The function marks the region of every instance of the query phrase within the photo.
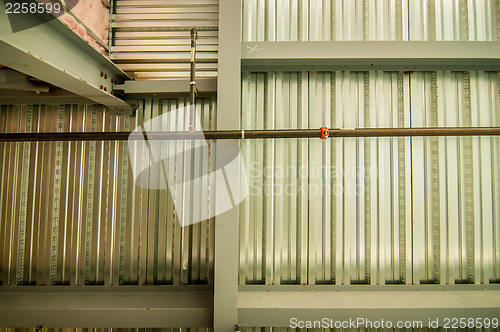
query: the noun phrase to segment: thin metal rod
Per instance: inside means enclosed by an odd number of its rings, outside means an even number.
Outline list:
[[[196,83],[195,69],[196,63],[196,47],[197,31],[196,29],[192,29],[190,34],[191,38],[191,46],[190,69],[190,108],[189,131],[194,133],[195,127],[195,105]]]
[[[69,132],[63,133],[59,132],[45,133],[6,133],[0,134],[0,142],[53,141],[112,141],[135,140],[144,140],[146,136],[148,140],[188,140],[199,139],[199,135],[194,134],[188,131],[179,131],[175,132],[149,132],[145,133],[139,132]],[[335,128],[329,129],[329,138],[354,137],[403,137],[426,136],[495,136],[500,135],[500,127],[434,127],[432,128],[369,128],[341,129]],[[236,130],[204,131],[204,137],[208,140],[231,139],[261,139],[284,138],[321,138],[321,129],[290,129],[288,130]]]

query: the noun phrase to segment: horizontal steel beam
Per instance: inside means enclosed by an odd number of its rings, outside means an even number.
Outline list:
[[[345,41],[299,41],[295,42],[242,42],[241,46],[242,54],[242,71],[296,71],[305,70],[332,71],[336,70],[353,71],[408,71],[439,70],[454,71],[475,70],[496,71],[500,70],[500,42],[462,42],[442,41],[438,42],[428,41]]]
[[[0,12],[0,64],[11,68],[61,88],[109,107],[131,108],[126,102],[110,94],[112,86],[111,80],[119,82],[128,79],[128,76],[61,21],[56,19],[29,29],[13,33],[11,29],[7,15],[3,9]],[[30,17],[19,14],[17,19],[27,19]]]
[[[14,70],[5,68],[0,68],[0,93],[6,89],[9,89],[21,91],[28,91],[37,92],[38,94],[45,93],[49,92],[49,85],[43,83],[39,84],[35,84],[29,80],[29,76]]]
[[[111,141],[134,140],[187,140],[200,139],[200,136],[187,131],[179,131],[175,132],[147,132],[143,133],[135,132],[65,132],[29,133],[6,133],[0,134],[0,142],[48,141]],[[329,138],[355,137],[393,137],[436,136],[485,136],[500,135],[500,127],[438,127],[436,128],[366,128],[344,129],[333,128],[329,129]],[[322,134],[322,129],[292,129],[288,130],[232,130],[206,131],[203,133],[205,139],[213,140],[226,139],[263,139],[286,138],[321,138]]]
[[[34,105],[38,104],[43,105],[48,105],[55,104],[59,105],[66,104],[96,104],[96,102],[80,96],[63,89],[51,86],[49,92],[39,93],[32,91],[25,91],[5,89],[0,89],[0,105],[13,105],[21,103]]]
[[[18,287],[0,287],[0,326],[32,327],[34,326],[80,328],[152,328],[185,327],[210,327],[213,323],[213,293],[209,291],[208,287],[188,286],[121,286],[117,287],[95,286],[73,287],[60,286],[42,287],[22,286]]]
[[[125,81],[124,84],[113,86],[114,90],[122,91],[128,97],[132,97],[152,95],[156,97],[160,97],[164,95],[180,95],[184,94],[186,95],[190,93],[190,79],[173,79],[171,80],[163,80]],[[205,95],[214,95],[217,91],[217,79],[196,79],[196,87],[200,96]]]
[[[492,318],[500,319],[500,285],[451,285],[447,286],[433,285],[406,286],[402,285],[367,286],[361,285],[354,286],[282,286],[278,287],[256,286],[241,286],[238,298],[238,325],[242,327],[249,326],[260,326],[289,327],[297,321],[321,321],[325,318],[334,322],[355,321],[360,318],[373,322],[382,320],[391,322],[395,328],[398,321],[422,322],[423,327],[429,326],[429,322],[439,320],[439,326],[443,326],[446,318],[488,318],[491,323]]]

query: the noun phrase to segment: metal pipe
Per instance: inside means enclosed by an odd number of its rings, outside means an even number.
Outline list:
[[[192,29],[190,34],[191,38],[191,46],[190,69],[190,114],[189,131],[194,133],[195,129],[195,105],[196,83],[195,71],[196,61],[196,40],[198,37],[196,29]]]
[[[193,133],[188,131],[182,131],[180,132],[149,132],[145,133],[139,132],[67,132],[63,133],[59,132],[45,133],[4,133],[0,134],[0,142],[73,141],[119,141],[130,140],[144,140],[146,136],[148,140],[186,140],[199,139],[199,135],[193,135]],[[500,127],[435,127],[433,128],[365,128],[345,129],[335,128],[329,129],[329,134],[330,138],[355,137],[404,137],[427,136],[495,136],[500,135]],[[208,140],[233,139],[266,139],[289,138],[321,138],[321,129],[289,129],[287,130],[236,130],[204,131],[204,137]]]

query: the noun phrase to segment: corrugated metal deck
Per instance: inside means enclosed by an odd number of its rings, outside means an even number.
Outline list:
[[[243,18],[242,41],[317,41],[340,40],[349,41],[376,40],[381,41],[410,40],[414,41],[437,40],[458,41],[456,40],[493,41],[498,27],[495,23],[498,7],[494,0],[475,1],[459,0],[410,0],[404,1],[382,0],[314,0],[310,1],[254,0],[243,0]]]
[[[240,207],[240,284],[351,284],[487,283],[500,281],[500,231],[500,139],[496,137],[437,137],[433,138],[406,138],[332,139],[325,141],[302,139],[243,141],[242,148],[248,170],[250,194]],[[244,73],[242,79],[242,129],[318,128],[323,125],[343,128],[368,127],[500,126],[500,115],[495,102],[498,87],[497,74],[481,72],[454,73],[450,72],[401,73],[393,72],[271,72],[267,73]]]
[[[122,0],[115,0],[114,13],[111,18],[112,36],[111,59],[124,71],[130,73],[137,80],[189,78],[190,42],[190,30],[194,28],[198,29],[199,38],[197,42],[197,78],[217,77],[218,25],[218,0],[190,0],[186,1],[170,0],[166,1]]]
[[[229,292],[214,291],[215,319],[220,326],[239,317],[220,318],[238,311],[238,305],[223,307],[220,302],[235,303],[243,298],[251,301],[264,292],[272,301],[241,308],[265,310],[288,299],[275,294],[289,288],[301,295],[303,290],[343,291],[347,288],[377,287],[377,293],[390,289],[417,291],[425,287],[430,300],[436,292],[463,287],[481,301],[486,290],[496,292],[500,278],[500,137],[417,137],[407,138],[254,140],[240,142],[247,168],[249,195],[239,208],[239,235],[234,228],[220,235],[239,236],[239,294],[235,284],[237,262],[218,260],[221,276],[231,266]],[[214,284],[214,219],[180,229],[168,191],[139,189],[133,182],[127,142],[41,143],[0,143],[0,280],[2,287],[28,285],[169,285]],[[386,72],[382,71],[243,71],[241,83],[241,129],[344,127],[500,126],[500,73],[471,71]],[[307,1],[243,0],[242,41],[323,41],[334,40],[427,41],[500,41],[500,4],[495,0],[474,1],[462,0],[313,0]],[[138,80],[188,78],[189,30],[194,27],[200,30],[197,77],[214,77],[217,73],[218,29],[218,0],[116,0],[112,13],[112,60]],[[89,105],[17,105],[0,108],[0,132],[31,131],[99,131],[130,130],[153,117],[187,104],[186,98],[141,100],[135,117],[113,116],[106,110]],[[199,99],[197,107],[206,129],[215,129],[217,102],[213,99]],[[452,307],[442,306],[441,317],[450,308],[474,306],[458,296]],[[323,296],[325,312],[339,308],[329,296]],[[250,327],[241,331],[286,331],[290,328]],[[301,306],[293,302],[279,314],[281,319]],[[494,293],[488,292],[491,302],[490,313],[499,307]],[[314,310],[314,296],[307,296],[306,310]],[[233,106],[227,89],[219,101]],[[358,302],[340,310],[363,309]],[[220,109],[219,120],[233,111]],[[421,311],[428,315],[433,309],[425,306]],[[269,313],[267,322],[278,321]],[[416,305],[408,303],[408,313]]]
[[[147,190],[136,187],[129,159],[128,142],[72,142],[0,143],[0,174],[2,186],[0,193],[0,222],[2,244],[0,248],[0,281],[3,286],[18,285],[100,285],[207,284],[213,273],[213,221],[205,221],[182,229],[176,218],[172,201],[166,190]],[[127,131],[155,116],[189,103],[186,98],[161,100],[157,99],[142,100],[136,117],[113,116],[107,111],[91,105],[62,105],[46,106],[26,105],[0,106],[0,127],[2,132],[98,131]],[[198,113],[203,115],[203,125],[208,129],[213,123],[217,106],[213,99],[198,99],[197,104]]]
[[[251,178],[248,183],[251,193],[240,209],[240,284],[351,284],[487,283],[500,281],[500,200],[500,138],[410,138],[339,139],[323,142],[312,140],[273,140],[241,143]],[[342,127],[500,126],[500,74],[489,72],[372,72],[247,72],[242,74],[242,129]],[[244,0],[242,41],[393,40],[419,40],[492,41],[500,39],[499,8],[495,1],[457,1],[421,0],[398,1],[340,0],[299,2]]]

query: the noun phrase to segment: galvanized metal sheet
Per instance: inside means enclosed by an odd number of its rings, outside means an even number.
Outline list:
[[[410,40],[427,40],[450,41],[495,41],[495,20],[498,15],[498,3],[493,0],[476,1],[458,0],[408,0],[409,12],[409,18]]]
[[[397,40],[401,39],[408,40],[408,4],[405,2],[385,0],[381,1],[371,0],[315,0],[311,1],[253,0],[243,0],[243,41],[316,41],[339,40]]]
[[[1,282],[2,286],[19,285],[67,285],[178,284],[207,283],[213,272],[213,220],[181,228],[175,217],[172,200],[167,190],[145,190],[135,185],[128,152],[129,142],[100,142],[58,142],[0,143],[0,165],[1,188],[0,192]],[[112,116],[107,110],[91,105],[26,105],[0,106],[0,132],[107,131],[127,131],[154,117],[175,108],[187,105],[188,99],[177,99],[153,99],[138,101],[141,106],[136,117]],[[213,99],[199,99],[196,106],[206,130],[212,127],[217,106]]]
[[[498,24],[495,25],[495,13],[498,13],[498,1],[490,0],[478,1],[456,0],[413,0],[405,1],[383,0],[313,0],[309,1],[257,0],[243,0],[243,18],[242,41],[306,41],[349,40],[432,40],[434,35],[436,40],[462,40],[491,41],[495,40],[495,26],[498,30]]]
[[[498,282],[500,275],[500,267],[496,253],[500,250],[499,225],[498,183],[500,146],[498,137],[467,138],[442,137],[438,138],[347,138],[322,141],[310,139],[243,141],[242,148],[248,170],[250,192],[240,211],[240,284],[302,284],[475,283]],[[423,72],[409,73],[387,72],[267,72],[242,74],[242,129],[279,128],[368,127],[494,126],[498,125],[498,77],[496,73],[482,72]]]
[[[251,177],[249,181],[250,195],[245,203],[240,224],[240,284],[450,283],[486,283],[499,280],[498,237],[500,155],[498,138],[450,138],[346,139],[324,142],[302,140],[265,142],[244,142],[243,147]],[[498,74],[485,72],[419,72],[415,73],[377,72],[267,72],[263,73],[244,73],[242,81],[242,128],[303,128],[325,126],[342,127],[497,126],[500,109]],[[243,41],[302,41],[353,40],[492,41],[499,38],[499,6],[496,1],[430,0],[391,1],[349,0],[279,1],[243,0]],[[349,186],[364,189],[362,194],[346,192]],[[273,234],[269,245],[268,232]]]

